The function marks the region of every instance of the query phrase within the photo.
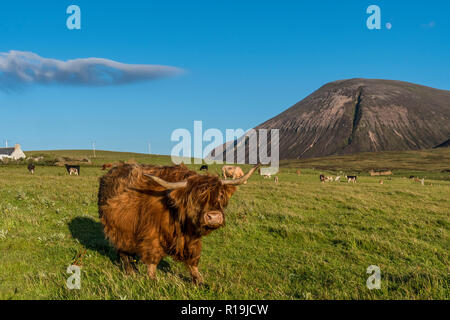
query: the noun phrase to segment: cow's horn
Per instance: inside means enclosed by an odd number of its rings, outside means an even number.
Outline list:
[[[250,170],[249,171],[247,174],[240,178],[231,180],[227,180],[223,179],[221,180],[222,184],[235,185],[240,185],[244,183],[248,180],[255,170],[257,170],[261,165],[262,164],[257,164]]]
[[[187,183],[187,181],[175,182],[169,182],[162,179],[158,177],[152,175],[146,174],[143,175],[150,178],[152,178],[151,179],[167,189],[172,189],[170,190],[182,188],[186,187]]]

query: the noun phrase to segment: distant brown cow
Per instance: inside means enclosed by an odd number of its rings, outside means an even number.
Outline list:
[[[106,170],[107,168],[111,168],[113,165],[110,163],[106,164],[103,164],[102,166],[102,170]]]
[[[225,221],[224,211],[230,198],[236,190],[236,186],[241,184],[248,180],[258,166],[251,169],[247,174],[240,178],[231,180],[221,180],[220,177],[207,174],[200,175],[183,165],[162,167],[147,165],[136,165],[122,164],[113,168],[101,178],[98,196],[99,215],[106,236],[118,251],[121,262],[127,271],[135,271],[132,256],[137,255],[147,265],[149,277],[156,278],[156,267],[163,257],[171,256],[176,260],[184,262],[190,272],[194,283],[202,283],[202,277],[198,270],[198,266],[202,245],[201,238],[224,225]]]
[[[234,179],[244,176],[244,174],[241,168],[236,166],[231,166],[227,165],[222,167],[223,178],[225,179],[228,177],[230,177]]]
[[[296,173],[299,177],[301,174],[301,170],[297,170]]]

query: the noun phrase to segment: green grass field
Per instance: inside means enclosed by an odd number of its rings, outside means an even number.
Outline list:
[[[192,284],[184,266],[166,257],[159,265],[156,282],[147,278],[145,265],[140,264],[140,274],[126,276],[116,262],[116,254],[104,238],[98,218],[97,205],[98,178],[104,173],[99,166],[104,163],[133,158],[140,163],[170,164],[170,157],[98,151],[92,165],[81,167],[81,176],[69,176],[63,167],[38,166],[35,175],[29,175],[25,165],[0,165],[0,299],[449,299],[450,199],[450,172],[444,172],[450,165],[450,148],[437,150],[403,153],[386,153],[283,162],[278,183],[255,175],[232,196],[226,215],[226,226],[205,238],[200,266],[207,285],[198,287]],[[80,253],[82,257],[81,290],[68,290],[66,286],[67,268]],[[345,182],[319,183],[319,174],[336,174],[360,172],[356,185]],[[368,290],[366,268],[375,264],[381,268],[381,290]],[[52,156],[92,157],[92,151],[41,151],[27,154],[45,154]],[[391,181],[386,177],[370,177],[365,170],[379,167],[394,169]],[[411,174],[425,178],[425,186],[406,178]],[[212,166],[209,171],[217,172],[220,166]],[[295,172],[299,167],[303,171],[300,177]],[[197,170],[200,165],[190,165]]]

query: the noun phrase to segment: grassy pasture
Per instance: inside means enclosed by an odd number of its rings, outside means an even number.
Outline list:
[[[448,149],[409,153],[374,154],[357,160],[362,155],[283,162],[278,184],[256,175],[235,193],[226,212],[226,226],[205,238],[200,268],[206,282],[205,286],[197,287],[192,284],[183,265],[167,258],[160,263],[156,282],[147,278],[144,265],[140,264],[140,274],[125,276],[116,263],[116,254],[105,240],[98,220],[96,196],[99,178],[104,172],[98,167],[104,163],[133,158],[140,163],[170,164],[170,157],[98,151],[92,166],[81,166],[81,177],[69,176],[63,167],[38,166],[34,176],[28,173],[25,165],[0,165],[0,299],[449,299],[450,199],[450,172],[442,172],[450,166]],[[356,185],[344,182],[320,183],[318,174],[350,173],[379,168],[394,169],[392,179],[368,176],[367,172],[360,174]],[[82,273],[80,290],[66,289],[67,267],[81,254]],[[381,269],[381,290],[369,290],[366,286],[368,265],[378,265]],[[30,154],[46,153],[55,156],[92,157],[92,151],[41,151]],[[426,178],[425,185],[403,178],[411,174]],[[210,172],[218,172],[220,166],[211,166]],[[295,174],[297,167],[302,169],[301,177]],[[197,170],[200,165],[190,165]]]

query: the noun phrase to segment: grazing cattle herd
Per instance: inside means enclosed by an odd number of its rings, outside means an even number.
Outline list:
[[[238,166],[224,165],[222,168],[222,175],[224,179],[230,178],[237,179],[244,176],[243,170]],[[80,175],[80,165],[65,164],[65,167],[69,175]],[[136,161],[129,160],[129,161],[112,164],[113,163],[106,163],[101,166],[102,170],[110,169],[125,164],[137,164]],[[341,182],[341,175],[335,177],[331,176],[325,176],[324,174],[320,174],[319,178],[322,183],[329,182]],[[271,179],[273,168],[269,167],[264,168],[259,168],[258,171],[264,179]],[[370,176],[388,176],[393,175],[392,171],[388,170],[374,171],[376,170],[371,170],[368,172]],[[345,177],[348,183],[357,183],[357,175],[346,175]],[[425,185],[425,179],[410,175],[409,179],[422,184],[420,185]],[[28,171],[34,175],[36,166],[32,162],[27,165]],[[208,171],[208,165],[201,165],[198,171]],[[279,177],[274,175],[274,180],[277,185],[279,182]],[[301,176],[301,170],[297,169],[295,172],[297,176]],[[379,180],[379,184],[383,185],[383,180]],[[391,176],[386,179],[391,180]]]
[[[244,176],[243,170],[238,166],[224,165],[222,168],[222,175],[224,179],[230,178],[237,179]],[[65,164],[65,167],[69,175],[80,175],[80,165]],[[322,183],[329,182],[341,182],[341,175],[335,177],[331,176],[325,176],[324,174],[320,174],[319,178]],[[131,160],[126,162],[121,162],[118,164],[106,163],[102,165],[102,170],[110,169],[125,164],[137,164],[137,162]],[[392,171],[388,170],[377,171],[371,170],[368,172],[370,176],[388,176],[393,175]],[[264,179],[270,179],[272,174],[272,168],[268,167],[266,168],[259,168],[258,171]],[[346,175],[345,177],[348,183],[357,183],[357,175]],[[425,185],[425,179],[416,177],[410,174],[409,179],[410,179]],[[34,174],[36,166],[32,162],[27,165],[28,171],[32,174]],[[201,165],[198,171],[208,171],[208,165]],[[274,175],[274,180],[277,185],[279,182],[279,177]],[[301,170],[297,168],[296,173],[297,177],[301,175]],[[379,184],[383,185],[383,180],[379,180]],[[391,176],[386,179],[391,180]],[[246,181],[243,182],[245,185]]]
[[[143,165],[133,161],[114,163],[106,163],[101,166],[102,170],[110,169],[101,177],[98,195],[98,211],[105,235],[117,251],[121,264],[126,272],[136,272],[135,257],[139,257],[147,266],[149,276],[154,278],[156,274],[156,267],[163,257],[170,256],[186,265],[190,272],[194,283],[201,284],[203,280],[198,268],[202,246],[202,238],[225,224],[224,210],[238,185],[245,184],[252,174],[259,168],[259,172],[264,179],[272,177],[269,168],[261,168],[258,164],[246,173],[238,166],[226,165],[222,167],[223,178],[207,173],[201,174],[189,169],[184,165],[167,166]],[[320,183],[341,182],[341,175],[334,177],[320,174]],[[69,175],[80,175],[80,165],[64,164]],[[370,176],[393,175],[390,171],[377,172],[369,171]],[[348,183],[357,183],[357,175],[344,175]],[[426,180],[412,175],[408,178],[424,185]],[[31,175],[35,173],[36,165],[30,162],[27,167]],[[208,171],[208,165],[202,165],[198,171]],[[275,184],[279,185],[279,177],[275,174],[274,179]],[[298,177],[302,174],[299,168],[295,173]],[[379,180],[379,184],[383,185],[383,180]]]

